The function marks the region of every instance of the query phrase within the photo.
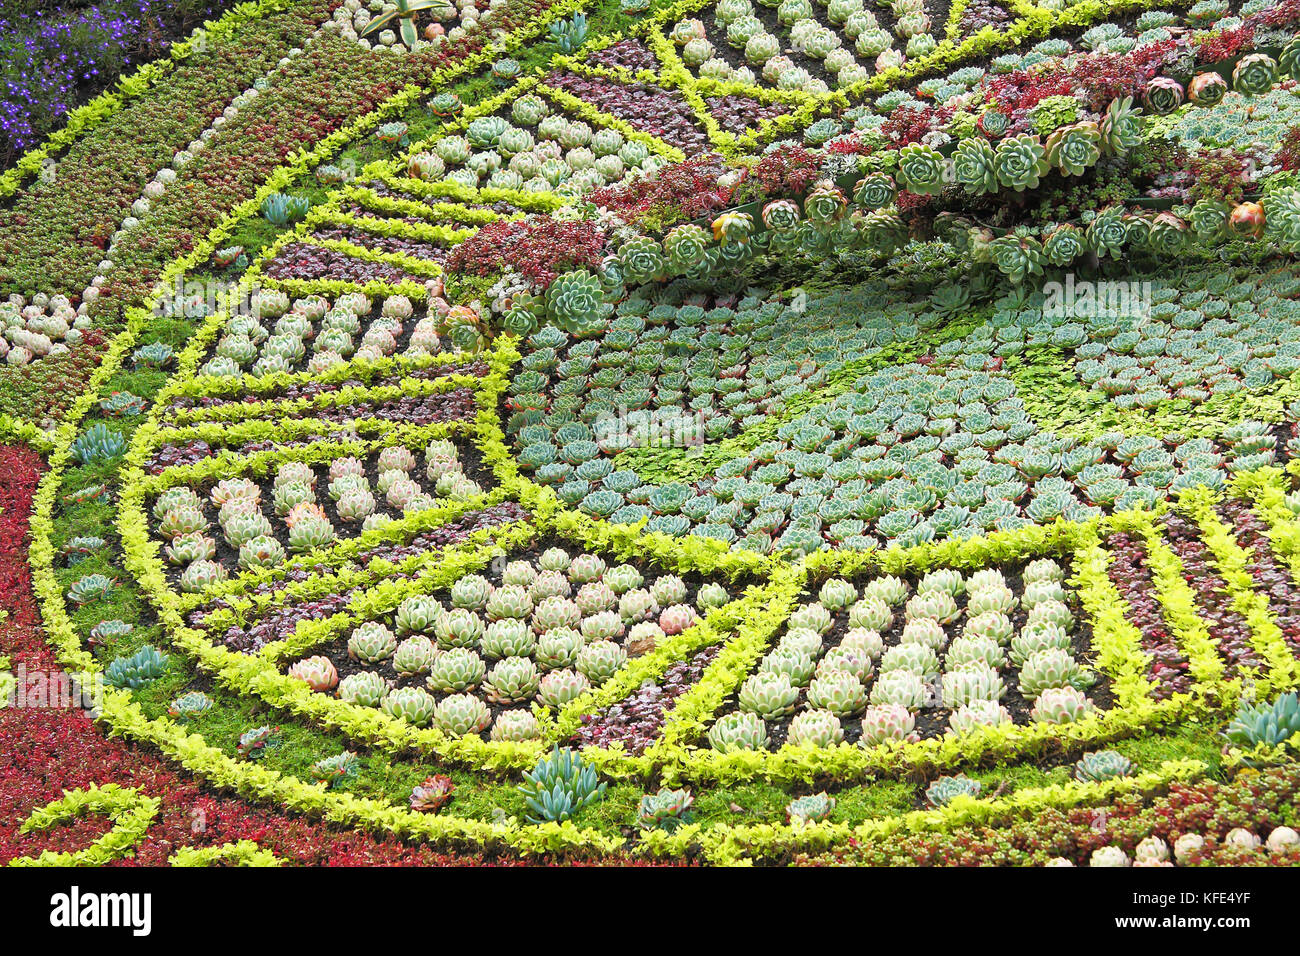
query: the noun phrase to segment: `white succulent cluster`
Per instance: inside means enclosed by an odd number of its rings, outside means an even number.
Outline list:
[[[428,150],[413,155],[408,164],[409,176],[423,180],[446,180],[472,190],[485,187],[578,196],[638,174],[651,174],[666,162],[639,140],[626,138],[618,130],[602,127],[593,129],[587,122],[567,118],[539,96],[528,94],[514,101],[509,120],[497,115],[473,119],[462,134],[447,135],[433,142]]]
[[[1178,836],[1171,847],[1166,840],[1154,835],[1145,837],[1135,847],[1131,857],[1121,846],[1111,845],[1100,847],[1091,853],[1088,864],[1093,867],[1167,867],[1191,864],[1193,855],[1201,851],[1206,844],[1205,836],[1194,832],[1187,832]],[[1266,852],[1273,855],[1287,854],[1300,845],[1300,835],[1290,826],[1279,826],[1270,831],[1266,840],[1250,829],[1239,827],[1229,830],[1220,842],[1240,850]],[[1075,865],[1065,857],[1053,857],[1044,865],[1066,867]]]
[[[0,339],[0,357],[12,365],[25,365],[38,358],[66,354],[70,347],[81,341],[83,331],[91,325],[85,304],[75,309],[64,295],[49,296],[42,293],[33,296],[30,300],[20,295],[11,295],[5,303],[0,303],[0,325],[3,329],[3,335]]]
[[[470,32],[488,25],[485,15],[506,6],[507,0],[449,0],[442,8],[429,11],[437,16],[437,20],[431,20],[424,11],[415,18],[420,36],[414,49],[426,46],[436,47],[445,42],[456,42]],[[364,3],[360,0],[348,0],[333,11],[331,18],[322,24],[323,29],[338,33],[343,39],[355,42],[367,49],[408,50],[396,22],[373,36],[362,39],[361,35],[375,18],[396,9],[396,4],[379,0]],[[425,31],[436,21],[445,32],[430,35]]]

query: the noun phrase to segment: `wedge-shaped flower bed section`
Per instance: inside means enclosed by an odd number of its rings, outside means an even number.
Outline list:
[[[286,673],[354,705],[372,707],[420,727],[431,725],[452,736],[486,733],[491,741],[539,740],[545,730],[531,709],[534,702],[557,711],[616,676],[628,660],[653,651],[658,644],[692,626],[706,612],[731,600],[727,587],[627,563],[615,564],[571,545],[539,537],[501,554],[488,549],[448,586],[425,592],[417,583],[394,607],[377,593],[353,595],[346,621],[322,620],[316,627],[331,638],[285,666]],[[388,613],[357,613],[375,601]]]

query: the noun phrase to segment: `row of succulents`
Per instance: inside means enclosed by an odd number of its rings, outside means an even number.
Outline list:
[[[763,749],[780,744],[826,746],[854,740],[867,747],[944,732],[961,735],[976,727],[1009,723],[1014,717],[1003,701],[1018,695],[1029,720],[1059,724],[1081,719],[1096,708],[1085,692],[1097,679],[1073,654],[1079,640],[1060,563],[1044,557],[1024,565],[1019,595],[994,567],[966,574],[950,569],[931,571],[911,585],[896,576],[876,577],[860,589],[847,580],[832,578],[820,586],[816,601],[801,605],[791,615],[780,638],[737,689],[736,708],[718,718],[706,735],[715,750]]]
[[[818,94],[860,83],[878,72],[902,65],[909,58],[923,57],[938,47],[923,0],[894,0],[881,6],[890,10],[888,29],[861,0],[758,0],[758,7],[750,0],[719,0],[709,12],[710,27],[700,18],[678,20],[667,32],[684,64],[703,79],[772,87],[779,90]],[[729,58],[719,45],[735,51]]]
[[[639,140],[629,139],[611,127],[594,128],[585,120],[569,118],[542,95],[527,93],[517,98],[503,114],[477,117],[467,123],[462,133],[447,134],[411,156],[406,170],[411,177],[426,181],[444,181],[471,189],[483,187],[576,196],[639,173],[651,173],[665,161]]]
[[[1266,595],[1275,619],[1293,653],[1300,657],[1300,588],[1287,567],[1279,548],[1272,540],[1271,530],[1246,502],[1239,499],[1227,499],[1220,505],[1219,514],[1225,525],[1231,529],[1241,546],[1251,558],[1247,565],[1258,592]],[[1294,513],[1300,513],[1300,496],[1293,492],[1286,499],[1287,506]]]
[[[1088,859],[1089,867],[1172,867],[1176,865],[1193,865],[1196,856],[1207,845],[1204,836],[1195,832],[1186,832],[1178,836],[1171,847],[1168,841],[1158,836],[1148,836],[1138,842],[1131,856],[1121,846],[1109,845],[1093,850]],[[1258,853],[1260,865],[1268,865],[1269,856],[1282,857],[1291,853],[1300,845],[1300,835],[1293,828],[1283,825],[1269,829],[1265,838],[1250,828],[1234,827],[1226,833],[1222,843],[1237,850]],[[1062,857],[1056,857],[1046,862],[1047,866],[1074,866],[1074,862]]]
[[[390,295],[377,304],[363,293],[347,293],[332,302],[318,294],[292,300],[285,292],[263,288],[254,294],[249,310],[230,315],[209,359],[202,366],[199,374],[223,377],[304,371],[316,373],[354,359],[378,359],[398,354],[399,342],[404,343],[401,354],[434,354],[442,350],[437,316],[416,317],[416,306],[405,295]]]
[[[490,728],[492,740],[536,739],[542,732],[529,707],[534,701],[556,709],[614,676],[631,656],[647,653],[666,637],[690,628],[702,614],[730,600],[726,587],[712,582],[694,588],[675,574],[646,572],[630,564],[611,565],[598,555],[551,546],[536,555],[496,560],[487,573],[464,574],[442,594],[417,594],[402,600],[390,618],[359,622],[344,641],[291,665],[287,673],[347,702],[373,707],[422,727],[432,725],[452,735],[477,734]]]
[[[345,0],[322,25],[324,29],[368,49],[403,51],[436,48],[447,42],[457,42],[479,31],[492,31],[495,27],[495,15],[507,5],[507,0],[438,0],[422,3],[409,3],[411,27],[409,31],[403,28],[398,6],[390,0]]]
[[[423,468],[412,450],[402,445],[387,446],[364,460],[349,456],[335,459],[326,467],[290,460],[278,464],[268,488],[247,477],[220,479],[205,496],[215,512],[226,551],[223,558],[217,541],[208,535],[212,527],[200,493],[186,485],[172,486],[159,495],[152,506],[158,536],[167,543],[163,553],[169,564],[180,569],[178,582],[182,591],[197,592],[239,570],[279,567],[293,554],[303,554],[328,546],[336,540],[386,525],[398,517],[435,507],[440,500],[463,500],[482,493],[481,487],[465,474],[457,446],[448,440],[436,440],[423,449]],[[329,513],[320,502],[326,497]],[[275,520],[267,517],[268,507]]]

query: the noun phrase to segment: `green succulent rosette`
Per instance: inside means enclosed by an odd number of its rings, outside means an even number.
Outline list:
[[[893,203],[897,195],[897,187],[892,177],[882,172],[873,172],[866,175],[855,185],[854,202],[867,211],[875,211]]]
[[[1062,267],[1070,264],[1088,251],[1088,245],[1083,231],[1076,226],[1067,223],[1058,226],[1048,233],[1043,243],[1043,253],[1047,261],[1054,266]]]
[[[563,331],[579,337],[593,335],[605,329],[612,306],[604,300],[604,292],[600,279],[585,269],[559,275],[547,289],[546,298],[547,315],[550,321]]]
[[[663,246],[669,263],[675,271],[684,273],[694,268],[703,260],[711,242],[711,235],[703,228],[694,224],[683,224],[674,228],[664,237]]]
[[[1189,83],[1187,90],[1189,100],[1194,104],[1201,107],[1213,106],[1221,102],[1228,90],[1227,81],[1218,72],[1207,72],[1196,75]]]
[[[623,267],[625,281],[634,284],[650,281],[662,276],[667,264],[662,248],[656,240],[647,236],[637,236],[620,245],[618,255]]]
[[[906,226],[898,215],[891,211],[880,210],[866,213],[855,213],[852,219],[860,242],[864,248],[879,254],[890,254],[905,243],[907,234]]]
[[[1268,55],[1263,53],[1253,53],[1242,57],[1234,68],[1232,76],[1233,88],[1239,93],[1249,96],[1263,95],[1271,90],[1278,80],[1278,62]]]
[[[1100,258],[1104,258],[1108,255],[1115,258],[1119,257],[1128,238],[1128,225],[1125,221],[1122,209],[1114,206],[1100,211],[1088,226],[1086,232],[1086,237],[1089,248]]]
[[[1101,155],[1100,143],[1101,135],[1097,123],[1089,121],[1083,121],[1059,128],[1049,135],[1045,145],[1045,157],[1050,164],[1057,167],[1063,175],[1079,176],[1096,163]]]
[[[497,116],[478,117],[471,121],[466,128],[465,135],[471,145],[477,149],[491,149],[495,148],[501,136],[507,129],[509,125],[505,119]]]
[[[1153,217],[1140,212],[1126,214],[1124,218],[1127,226],[1127,237],[1129,245],[1137,249],[1150,248],[1150,242],[1153,225]]]
[[[1266,215],[1265,221],[1268,233],[1284,246],[1293,250],[1300,246],[1300,190],[1293,188],[1277,189],[1265,197],[1262,204]]]
[[[998,180],[1003,186],[1020,192],[1038,187],[1040,177],[1046,173],[1050,167],[1045,158],[1045,148],[1036,135],[1024,133],[1002,139],[995,152],[995,167]]]
[[[752,216],[747,213],[729,211],[721,214],[712,221],[712,228],[715,240],[720,241],[747,241],[754,231],[754,224]]]
[[[1102,151],[1107,154],[1125,155],[1141,141],[1141,128],[1138,120],[1141,110],[1133,107],[1132,97],[1124,97],[1113,100],[1099,122]]]
[[[1171,212],[1161,212],[1152,219],[1147,238],[1148,248],[1157,255],[1171,257],[1179,255],[1185,247],[1188,235],[1188,227],[1185,221]]]
[[[1212,240],[1220,237],[1224,234],[1231,205],[1224,201],[1202,199],[1193,205],[1189,214],[1189,219],[1192,230],[1203,240]]]
[[[721,267],[737,267],[746,263],[753,257],[755,250],[753,243],[746,241],[725,240],[716,246],[717,264]]]
[[[625,277],[621,261],[617,255],[609,255],[602,260],[598,272],[598,277],[608,298],[614,301],[620,299],[626,294]]]
[[[992,107],[988,107],[980,116],[977,122],[978,127],[984,134],[992,139],[998,139],[1004,135],[1010,126],[1012,120],[1007,114]]]
[[[812,257],[825,257],[835,250],[834,242],[830,230],[820,229],[812,223],[806,220],[795,229],[798,239],[800,251],[805,255]]]
[[[903,147],[899,152],[898,179],[903,188],[918,195],[937,195],[944,189],[946,160],[937,150],[925,144],[915,143]]]
[[[996,168],[996,153],[994,147],[986,140],[980,137],[961,140],[952,157],[955,179],[967,192],[978,195],[996,192],[1000,186]]]
[[[804,202],[804,212],[810,222],[816,226],[827,226],[839,219],[846,207],[846,200],[842,192],[833,185],[821,184],[809,192]]]
[[[775,200],[765,204],[760,215],[767,230],[782,232],[795,228],[801,220],[801,213],[797,204],[788,200]]]
[[[1300,78],[1297,71],[1300,70],[1300,35],[1296,35],[1283,46],[1278,58],[1279,69],[1286,74],[1295,78]]]
[[[1158,115],[1166,115],[1172,113],[1182,106],[1184,99],[1184,91],[1182,85],[1170,77],[1164,76],[1158,76],[1149,81],[1145,88],[1143,96],[1144,105],[1152,112]]]
[[[990,254],[993,262],[1012,284],[1021,284],[1028,275],[1043,273],[1045,257],[1041,243],[1031,237],[1023,237],[1013,233],[994,240],[990,246]]]

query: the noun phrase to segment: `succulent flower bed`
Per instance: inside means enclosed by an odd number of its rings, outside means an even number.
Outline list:
[[[20,819],[0,821],[0,861],[109,862],[128,844],[147,862],[436,862],[445,851],[519,861],[1182,865],[1296,862],[1294,772],[1300,715],[1300,190],[1300,3],[1208,0],[1192,5],[810,0],[501,0],[419,4],[270,0],[232,10],[190,53],[144,71],[0,176],[0,530],[0,685],[6,703],[32,664],[102,678],[104,701],[92,714],[27,706],[0,709],[4,753],[0,787]],[[177,839],[172,816],[193,801],[223,816],[213,838]],[[55,825],[81,809],[91,817],[73,840]]]

